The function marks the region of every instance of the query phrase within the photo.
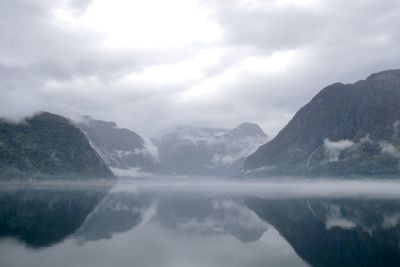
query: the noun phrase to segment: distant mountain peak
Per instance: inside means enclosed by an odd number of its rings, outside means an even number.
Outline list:
[[[182,126],[178,127],[172,132],[160,138],[157,142],[160,154],[160,160],[167,172],[188,175],[237,175],[245,157],[254,152],[256,148],[262,144],[265,144],[268,140],[267,136],[258,125],[251,123],[243,123],[231,130],[210,128],[200,128],[189,126]]]
[[[99,127],[113,128],[117,128],[117,124],[116,123],[112,121],[108,122],[108,121],[97,120],[88,115],[84,115],[83,117],[82,115],[82,121],[80,122],[90,125],[96,125]]]
[[[175,128],[175,129],[166,135],[170,134],[187,135],[191,135],[199,137],[203,136],[207,137],[216,135],[220,135],[225,133],[229,131],[226,129],[219,128],[203,127],[198,127],[187,125],[180,125],[176,127]]]
[[[265,133],[260,126],[254,123],[245,122],[240,124],[228,133],[233,134],[240,136],[256,136],[269,137]]]

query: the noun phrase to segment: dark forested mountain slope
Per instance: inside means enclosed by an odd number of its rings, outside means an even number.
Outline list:
[[[325,88],[312,99],[309,103],[299,110],[285,128],[270,142],[262,146],[253,154],[246,159],[242,172],[259,176],[278,175],[383,175],[400,175],[400,70],[390,70],[374,74],[363,80],[350,84],[336,83]]]
[[[0,176],[4,178],[20,177],[20,178],[33,176],[42,177],[53,176],[75,178],[91,177],[95,178],[106,177],[113,177],[112,173],[102,160],[92,148],[82,132],[72,124],[66,118],[46,112],[42,112],[35,115],[20,123],[12,123],[5,120],[0,120]]]

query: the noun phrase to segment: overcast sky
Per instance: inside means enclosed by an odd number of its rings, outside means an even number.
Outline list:
[[[336,81],[347,83],[363,79],[371,73],[387,69],[400,68],[400,0],[214,0],[92,0],[0,0],[0,116],[16,118],[41,110],[46,110],[73,118],[86,114],[99,119],[110,120],[148,136],[155,136],[177,125],[187,125],[230,128],[245,121],[259,123],[268,135],[274,135],[290,120],[294,113],[324,87]]]

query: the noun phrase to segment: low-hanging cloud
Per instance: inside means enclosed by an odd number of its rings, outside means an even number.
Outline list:
[[[325,139],[324,141],[324,145],[325,153],[327,156],[329,161],[334,162],[339,160],[340,153],[350,148],[355,144],[353,141],[349,140],[330,141],[329,139]]]
[[[390,143],[385,141],[381,141],[380,143],[379,141],[379,145],[383,154],[386,154],[396,158],[400,158],[400,153],[399,149],[397,149],[394,145]]]

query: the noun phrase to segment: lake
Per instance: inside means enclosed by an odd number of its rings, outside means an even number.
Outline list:
[[[114,185],[103,181],[89,182],[55,182],[1,183],[0,188],[0,266],[168,266],[175,267],[206,266],[275,266],[400,266],[400,183],[393,180],[367,180],[357,181],[325,180],[253,180],[245,181],[228,179],[153,178],[122,179]]]

